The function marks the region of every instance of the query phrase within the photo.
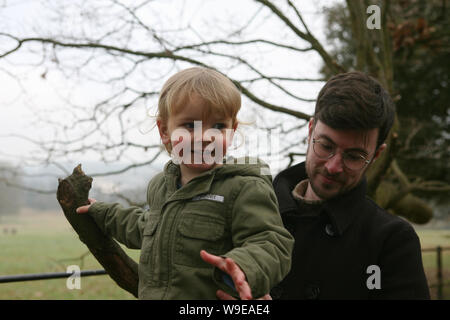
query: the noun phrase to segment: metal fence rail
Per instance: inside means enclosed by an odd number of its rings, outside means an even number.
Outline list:
[[[443,273],[443,260],[442,256],[444,251],[450,250],[450,247],[436,246],[438,247],[424,248],[422,250],[423,253],[428,252],[435,252],[437,257],[436,260],[436,268],[437,270],[436,275],[437,283],[429,283],[429,288],[437,288],[437,299],[442,301],[443,297],[443,287],[450,285],[450,281],[445,281]],[[19,282],[24,281],[43,280],[63,278],[67,278],[73,275],[75,273],[67,272],[61,272],[57,273],[50,273],[28,274],[16,275],[0,276],[0,283]],[[79,276],[81,277],[101,275],[105,275],[107,274],[105,270],[87,270],[83,271],[80,271]]]
[[[60,272],[58,273],[48,273],[30,274],[14,275],[4,276],[0,276],[0,283],[19,282],[24,281],[43,280],[63,278],[67,278],[73,275],[75,273],[65,272]],[[80,272],[79,276],[84,277],[88,276],[105,275],[107,271],[103,270],[85,270]]]
[[[446,247],[438,246],[436,247],[428,248],[424,248],[423,247],[422,252],[436,252],[436,262],[437,272],[436,274],[437,282],[432,284],[429,284],[429,287],[432,288],[436,287],[437,289],[437,299],[442,301],[443,297],[443,289],[444,287],[449,285],[450,283],[444,281],[443,273],[442,271],[443,267],[442,260],[443,262],[442,256],[442,252],[448,250],[450,250],[450,247]]]

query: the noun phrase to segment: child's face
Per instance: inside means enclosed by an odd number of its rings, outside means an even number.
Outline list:
[[[208,116],[204,115],[205,104],[203,100],[194,94],[192,99],[178,112],[171,115],[166,124],[158,119],[157,123],[162,141],[167,146],[170,142],[173,160],[186,168],[199,173],[213,168],[220,163],[225,155],[228,147],[232,140],[233,134],[237,126],[231,118],[224,118],[219,115],[213,113]]]

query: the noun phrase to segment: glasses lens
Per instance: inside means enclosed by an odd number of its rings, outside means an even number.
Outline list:
[[[365,165],[366,163],[366,159],[361,154],[345,153],[343,155],[343,160],[344,164],[348,169],[353,170],[358,170],[362,169]]]
[[[319,158],[326,159],[327,159],[333,156],[334,150],[333,146],[330,144],[325,143],[319,140],[314,140],[313,143],[313,149],[315,153]]]
[[[342,155],[343,163],[345,167],[351,170],[361,170],[365,166],[367,161],[365,157],[359,153],[352,152],[346,153],[345,151]],[[334,156],[335,150],[334,145],[318,140],[313,139],[313,150],[317,157],[324,159],[328,159]]]

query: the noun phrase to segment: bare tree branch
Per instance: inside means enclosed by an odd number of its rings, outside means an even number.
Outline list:
[[[152,163],[165,151],[161,148],[162,149],[158,152],[156,154],[153,158],[148,161],[147,161],[140,163],[136,163],[123,168],[123,169],[118,170],[114,171],[110,171],[101,173],[94,173],[89,175],[93,177],[105,176],[109,176],[123,173],[131,169],[148,165]]]
[[[292,46],[283,44],[268,40],[262,39],[252,39],[254,40],[238,41],[217,40],[198,43],[199,44],[186,45],[179,47],[174,48],[171,52],[175,52],[188,49],[194,49],[217,44],[222,44],[230,46],[238,46],[252,44],[256,44],[260,43],[263,44],[267,44],[278,48],[282,48],[294,51],[301,52],[305,52],[315,50],[311,47],[305,48],[299,48]]]
[[[336,73],[345,72],[345,69],[341,66],[333,59],[331,57],[317,39],[310,33],[304,33],[293,24],[291,20],[278,9],[272,2],[265,0],[254,0],[257,2],[261,3],[269,9],[281,20],[299,37],[304,40],[310,43],[312,47],[322,58],[325,64],[332,70]]]
[[[0,182],[4,183],[7,186],[26,191],[29,191],[41,194],[54,194],[56,191],[56,189],[52,190],[41,190],[43,189],[29,187],[25,185],[13,183],[8,179],[2,178],[0,176]]]

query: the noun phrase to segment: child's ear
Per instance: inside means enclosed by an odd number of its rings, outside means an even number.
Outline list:
[[[169,143],[170,143],[170,138],[167,125],[160,119],[157,119],[156,123],[158,128],[161,139],[163,144],[165,145]]]

